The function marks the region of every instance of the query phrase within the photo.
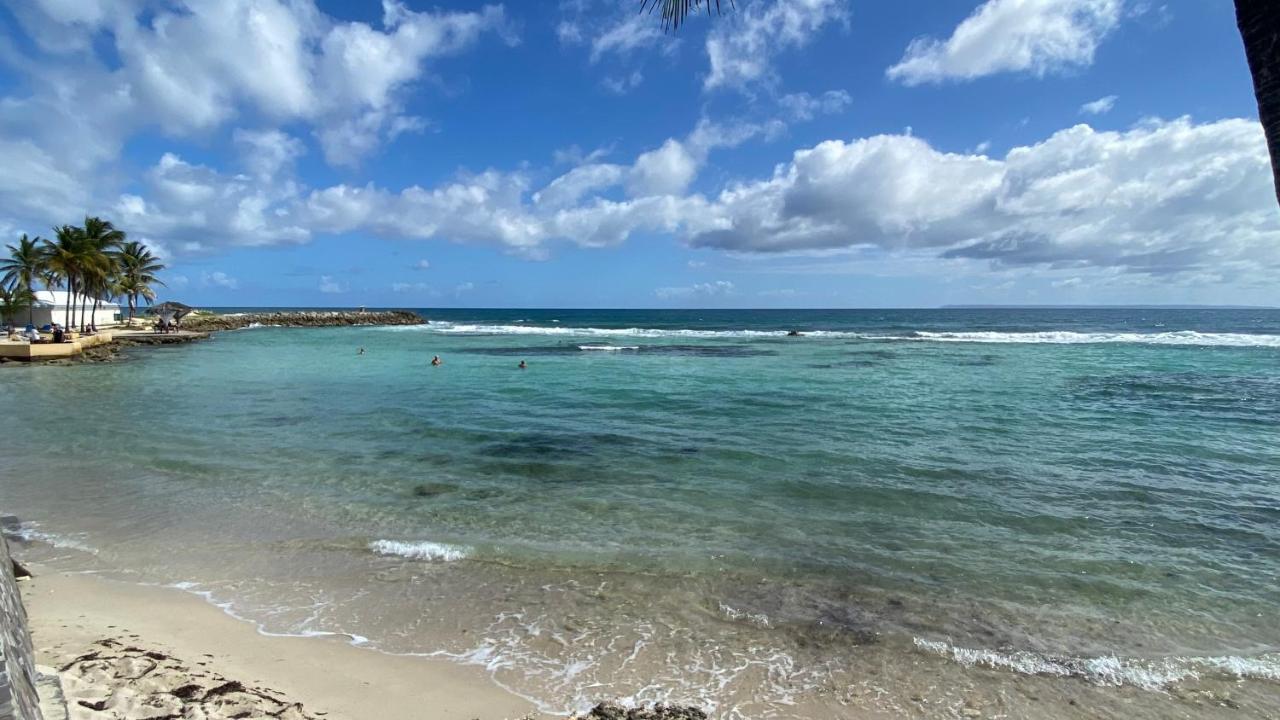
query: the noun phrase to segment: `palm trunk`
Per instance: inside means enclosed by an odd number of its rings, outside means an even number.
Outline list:
[[[90,326],[96,330],[96,319],[97,313],[99,309],[100,303],[100,299],[95,295],[93,306],[93,312],[90,318]]]
[[[1280,3],[1275,0],[1235,0],[1237,20],[1253,80],[1259,111],[1259,117],[1263,126],[1270,152],[1278,202],[1280,202]]]
[[[64,327],[68,330],[73,329],[73,320],[72,313],[74,305],[74,281],[68,277],[67,285],[68,289],[67,305],[64,314]]]

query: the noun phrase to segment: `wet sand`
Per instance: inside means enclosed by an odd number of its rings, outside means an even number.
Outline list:
[[[520,718],[536,714],[533,705],[495,685],[481,670],[431,658],[393,656],[354,647],[341,637],[279,637],[260,634],[252,624],[234,619],[198,597],[173,589],[120,583],[85,574],[41,574],[21,584],[39,663],[61,669],[72,718],[114,718],[164,716],[178,700],[200,709],[204,717],[266,717],[359,720],[382,718],[436,720]]]

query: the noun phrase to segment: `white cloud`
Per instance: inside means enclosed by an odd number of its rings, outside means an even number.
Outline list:
[[[913,40],[899,63],[888,69],[888,78],[910,85],[951,80],[968,80],[1004,72],[1024,72],[1038,76],[1092,64],[1098,44],[1119,24],[1123,0],[988,0],[957,26],[951,37],[944,41],[925,36]]]
[[[243,165],[251,172],[261,177],[269,179],[292,167],[294,161],[305,153],[305,148],[302,142],[282,131],[273,129],[260,131],[237,129],[233,135],[233,141],[241,152]]]
[[[554,208],[568,207],[579,202],[583,196],[599,190],[617,185],[627,173],[627,169],[619,165],[596,163],[591,163],[576,167],[554,180],[533,196],[534,201],[543,207]]]
[[[402,132],[424,128],[425,120],[404,114],[401,102],[405,89],[424,74],[427,61],[469,48],[485,33],[495,33],[514,43],[501,6],[486,6],[474,12],[413,12],[393,0],[386,1],[380,30],[359,22],[340,22],[322,13],[311,0],[179,0],[155,8],[125,0],[115,2],[46,0],[20,8],[20,21],[46,54],[20,66],[30,77],[31,96],[7,98],[0,108],[0,129],[6,136],[38,138],[45,151],[66,146],[54,159],[64,172],[82,172],[100,162],[114,159],[127,138],[154,125],[173,137],[204,134],[245,114],[277,122],[301,121],[311,127],[331,164],[353,164]]]
[[[202,275],[202,284],[206,287],[213,287],[232,290],[238,289],[239,285],[239,281],[232,277],[221,271],[216,271],[211,273],[207,272]]]
[[[429,261],[425,259],[421,259],[413,264],[412,268],[416,270],[426,270],[430,268],[430,265]]]
[[[625,55],[661,42],[666,43],[666,51],[670,52],[678,42],[676,38],[665,37],[659,23],[646,13],[629,12],[591,40],[590,60],[594,64],[610,53]]]
[[[206,252],[224,244],[271,244],[302,241],[316,233],[362,232],[400,238],[491,244],[525,257],[544,258],[556,241],[592,247],[618,245],[639,231],[674,234],[691,246],[749,254],[856,252],[998,265],[1003,267],[1106,268],[1137,275],[1259,276],[1280,266],[1280,217],[1276,217],[1265,143],[1257,121],[1229,120],[1201,124],[1182,119],[1145,122],[1124,132],[1101,132],[1084,125],[1065,129],[1036,144],[1013,148],[1003,157],[987,157],[982,150],[949,154],[910,134],[827,141],[798,151],[769,177],[730,184],[711,198],[688,193],[689,180],[712,146],[765,132],[764,126],[719,129],[703,122],[681,141],[673,139],[629,165],[594,162],[571,169],[539,188],[531,171],[466,173],[438,185],[394,191],[371,184],[278,192],[248,176],[227,176],[168,155],[148,174],[148,197],[122,196],[119,203],[120,223],[143,236],[161,238],[177,253]]]
[[[1118,97],[1114,95],[1111,95],[1083,104],[1080,109],[1080,114],[1099,115],[1110,112],[1114,107]]]
[[[744,2],[737,12],[721,17],[707,36],[706,49],[710,69],[704,80],[704,90],[726,88],[742,90],[757,82],[772,83],[775,79],[772,63],[775,56],[784,50],[804,47],[827,23],[846,21],[846,10],[843,0],[761,0],[749,4]]]
[[[604,88],[613,94],[624,95],[642,84],[644,77],[640,71],[636,70],[627,75],[620,77],[606,77],[601,82]]]
[[[396,282],[391,284],[392,291],[396,293],[403,294],[428,295],[434,297],[438,297],[440,293],[432,288],[428,284],[421,282],[410,283],[404,282]]]
[[[1084,124],[1061,131],[1038,144],[1012,149],[1003,160],[938,151],[919,138],[897,135],[824,143],[795,153],[792,163],[779,167],[771,179],[729,187],[699,216],[686,220],[687,238],[692,245],[744,252],[786,252],[870,248],[882,252],[925,253],[955,259],[985,260],[1001,266],[1098,267],[1152,275],[1194,273],[1209,267],[1235,274],[1280,266],[1280,217],[1275,216],[1266,149],[1258,123],[1231,119],[1198,125],[1186,118],[1172,121],[1150,121],[1125,132],[1099,132]]]
[[[660,148],[640,154],[631,170],[627,183],[628,191],[632,196],[677,195],[684,192],[697,174],[699,162],[685,147],[681,142],[669,138]]]
[[[688,286],[674,287],[661,287],[655,289],[655,295],[661,300],[682,300],[717,297],[729,295],[734,293],[735,287],[732,282],[721,280],[712,282],[700,283]]]
[[[786,110],[791,119],[799,121],[808,121],[821,114],[835,114],[843,111],[853,102],[849,93],[843,90],[833,90],[816,97],[804,92],[784,95],[778,101],[781,107]]]
[[[348,290],[346,284],[338,281],[333,277],[328,275],[322,275],[319,279],[318,289],[321,293],[330,294],[339,294],[344,293]]]

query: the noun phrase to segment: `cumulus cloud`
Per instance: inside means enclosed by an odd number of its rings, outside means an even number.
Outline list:
[[[921,37],[912,41],[900,62],[886,70],[890,79],[909,85],[957,80],[968,80],[1004,72],[1023,72],[1039,76],[1092,64],[1098,45],[1118,26],[1122,10],[1122,0],[988,0],[958,25],[948,40]]]
[[[232,290],[238,289],[239,285],[239,281],[232,277],[221,271],[216,271],[212,272],[207,272],[202,275],[202,284],[206,287],[213,287]]]
[[[730,281],[719,280],[714,282],[698,283],[690,286],[662,287],[655,289],[655,295],[661,300],[684,300],[722,296],[733,294],[735,285]]]
[[[1001,266],[1102,267],[1143,274],[1189,273],[1210,266],[1244,271],[1280,264],[1280,218],[1276,218],[1267,175],[1268,159],[1258,123],[1242,119],[1196,125],[1185,118],[1172,121],[1149,121],[1124,132],[1099,132],[1084,124],[1063,130],[1035,145],[1013,148],[1002,161],[979,155],[944,153],[915,136],[889,135],[850,141],[829,141],[799,152],[769,179],[728,187],[702,215],[686,223],[689,244],[743,252],[785,252],[856,248],[933,253],[946,258],[982,259]]]
[[[1111,95],[1083,104],[1080,108],[1080,114],[1097,115],[1101,115],[1110,112],[1114,107],[1118,98],[1116,95]]]
[[[1275,216],[1267,153],[1260,126],[1253,120],[1226,120],[1200,124],[1184,119],[1146,121],[1127,130],[1103,132],[1082,124],[992,158],[981,151],[945,152],[919,137],[902,134],[827,141],[797,151],[767,177],[732,183],[710,197],[689,192],[690,178],[713,146],[766,132],[765,127],[722,128],[703,123],[682,139],[672,139],[628,164],[588,162],[540,184],[534,170],[467,172],[432,187],[411,186],[398,191],[374,185],[338,185],[308,190],[220,172],[167,155],[147,174],[147,196],[122,195],[116,212],[122,224],[181,253],[204,252],[220,244],[274,244],[303,241],[314,234],[359,232],[399,238],[490,244],[525,257],[544,258],[557,241],[593,248],[616,245],[641,232],[672,234],[690,246],[747,254],[865,252],[986,263],[1000,267],[1095,268],[1140,275],[1256,276],[1280,266],[1280,217]]]
[[[172,136],[202,135],[243,115],[255,115],[280,123],[297,120],[310,126],[331,164],[352,164],[398,134],[424,127],[425,120],[404,114],[401,100],[406,88],[425,73],[426,62],[473,46],[484,33],[494,33],[514,43],[501,6],[486,6],[474,12],[413,12],[396,0],[386,0],[380,29],[361,22],[340,22],[318,10],[313,0],[181,0],[156,8],[126,0],[43,1],[22,5],[16,15],[46,56],[20,66],[30,77],[31,95],[9,97],[0,108],[0,129],[6,136],[35,138],[46,151],[65,146],[50,162],[62,171],[75,174],[117,156],[126,138],[153,125]],[[245,135],[244,142],[270,139]]]
[[[843,0],[760,0],[749,4],[744,2],[738,11],[722,18],[708,34],[705,46],[710,68],[704,80],[704,89],[711,90],[722,88],[745,90],[755,83],[772,83],[775,79],[773,59],[783,51],[805,46],[828,23],[845,21],[848,14]]]

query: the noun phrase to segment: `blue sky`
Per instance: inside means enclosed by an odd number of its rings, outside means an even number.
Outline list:
[[[890,3],[853,0],[741,0],[721,18],[699,18],[665,35],[656,17],[636,14],[638,2],[589,0],[511,4],[279,0],[5,0],[0,12],[0,201],[0,232],[40,234],[89,213],[104,216],[166,257],[167,297],[203,305],[658,307],[860,307],[987,303],[1280,303],[1280,219],[1232,6],[1227,0],[960,0]]]

